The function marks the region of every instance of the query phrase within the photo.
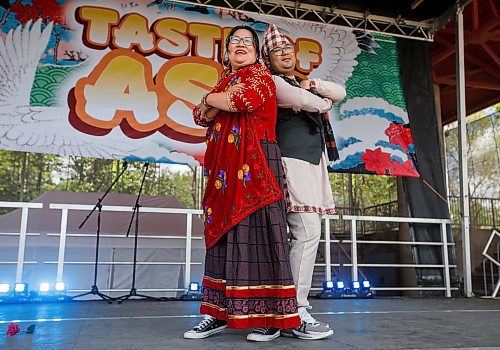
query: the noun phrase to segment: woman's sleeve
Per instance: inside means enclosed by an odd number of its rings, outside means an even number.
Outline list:
[[[276,85],[277,103],[279,107],[286,108],[291,108],[295,110],[304,110],[310,112],[324,113],[329,111],[333,105],[330,100],[326,98],[322,98],[304,89],[290,85],[282,78],[278,76],[273,76]]]
[[[269,99],[274,97],[276,93],[275,85],[271,75],[268,69],[259,64],[250,67],[245,80],[243,82],[246,88],[243,90],[227,93],[227,99],[228,105],[231,112],[252,112],[257,109]]]
[[[333,103],[337,103],[343,100],[346,95],[346,91],[344,87],[339,84],[332,82],[326,81],[316,78],[310,80],[314,80],[314,88],[318,94],[326,98],[330,99]]]

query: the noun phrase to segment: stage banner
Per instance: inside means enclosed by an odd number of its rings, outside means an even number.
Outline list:
[[[199,165],[203,163],[206,130],[193,124],[191,110],[217,81],[221,72],[224,41],[231,27],[243,24],[252,26],[262,36],[269,23],[273,23],[294,42],[297,58],[296,73],[303,77],[315,77],[339,83],[347,88],[347,97],[329,113],[341,158],[329,166],[336,171],[417,177],[415,154],[399,72],[397,49],[394,38],[326,25],[159,0],[114,1],[13,0],[0,3],[0,149],[102,158]]]

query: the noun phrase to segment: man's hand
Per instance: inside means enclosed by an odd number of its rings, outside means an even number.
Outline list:
[[[310,88],[310,80],[306,79],[305,79],[300,82],[300,86],[302,89],[309,90]]]

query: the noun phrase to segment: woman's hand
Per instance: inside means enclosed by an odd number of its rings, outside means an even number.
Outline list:
[[[234,85],[233,85],[228,88],[226,92],[234,92],[243,91],[247,88],[246,87],[244,83],[239,83]]]
[[[210,111],[210,107],[206,106],[202,103],[201,102],[198,106],[200,110],[200,112],[203,116],[204,115],[208,112],[209,109]]]
[[[196,106],[198,108],[200,116],[200,120],[201,119],[206,122],[210,122],[211,121],[215,118],[215,114],[213,113],[207,113],[213,108],[209,108],[204,105],[201,102],[200,104]]]

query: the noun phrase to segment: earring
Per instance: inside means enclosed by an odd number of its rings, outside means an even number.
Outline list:
[[[229,60],[228,53],[229,52],[225,51],[223,56],[223,60],[222,64],[227,67],[227,65],[228,67],[230,63]]]

